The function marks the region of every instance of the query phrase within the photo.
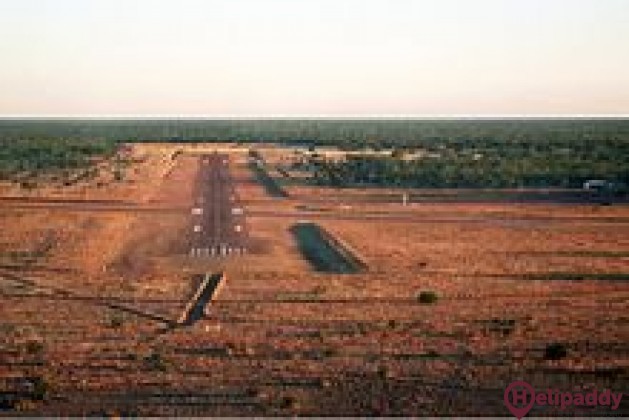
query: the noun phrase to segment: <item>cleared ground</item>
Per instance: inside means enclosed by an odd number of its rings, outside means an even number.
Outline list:
[[[147,158],[132,169],[134,183],[111,184],[103,191],[92,185],[83,185],[86,194],[41,191],[35,201],[12,189],[0,201],[0,295],[0,385],[4,391],[1,414],[274,415],[310,414],[381,415],[509,415],[503,403],[503,390],[512,380],[525,379],[539,389],[587,387],[625,391],[629,388],[629,283],[629,207],[616,205],[503,202],[469,203],[463,202],[375,203],[359,198],[365,191],[325,189],[286,184],[287,198],[270,197],[249,166],[246,150],[231,150],[227,144],[219,153],[227,155],[231,182],[246,214],[248,253],[217,258],[189,256],[200,182],[208,188],[200,155],[214,152],[211,146],[191,148],[172,158],[175,148],[140,146],[136,152]],[[304,221],[314,222],[352,248],[367,263],[367,270],[354,274],[318,273],[303,257],[289,227]],[[227,273],[222,289],[207,306],[203,317],[187,325],[175,324],[197,290],[204,273]],[[570,411],[536,408],[529,415],[610,414],[605,408]],[[263,152],[269,166],[279,162],[283,151]],[[421,291],[437,293],[437,301],[422,304]],[[561,345],[566,354],[547,354],[549,343]],[[624,400],[617,414],[629,415],[628,402]],[[203,218],[214,210],[204,208]]]

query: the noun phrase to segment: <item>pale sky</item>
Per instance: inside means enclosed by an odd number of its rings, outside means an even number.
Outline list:
[[[0,114],[176,114],[231,115],[324,114],[328,115],[429,114],[629,114],[629,0],[163,0],[0,0]]]

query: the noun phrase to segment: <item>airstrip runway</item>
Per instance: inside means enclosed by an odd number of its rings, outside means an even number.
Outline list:
[[[191,211],[191,233],[192,237],[190,255],[196,257],[221,257],[245,253],[247,249],[246,244],[247,236],[245,222],[244,209],[239,203],[229,171],[229,157],[225,154],[214,153],[201,155],[199,159],[199,168],[195,190],[195,204]]]

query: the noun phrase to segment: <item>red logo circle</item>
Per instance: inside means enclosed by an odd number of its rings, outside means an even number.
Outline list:
[[[506,406],[513,415],[519,419],[523,418],[532,408],[535,402],[535,390],[529,383],[522,381],[515,381],[506,388],[504,394],[504,401]]]

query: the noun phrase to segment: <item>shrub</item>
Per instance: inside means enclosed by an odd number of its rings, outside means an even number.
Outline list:
[[[144,363],[149,369],[153,370],[166,371],[167,365],[160,353],[154,352],[144,357]]]
[[[567,348],[564,344],[560,343],[552,343],[547,345],[545,351],[544,355],[544,359],[549,360],[559,360],[567,356]]]
[[[495,318],[497,319],[492,319],[488,322],[487,329],[490,332],[500,333],[505,336],[511,334],[515,330],[516,324],[516,319],[503,319]]]
[[[294,398],[290,396],[284,396],[280,398],[279,403],[280,408],[285,409],[290,409],[295,407],[296,402]]]
[[[33,340],[34,341],[31,341],[27,342],[25,347],[27,352],[30,354],[34,354],[41,353],[44,349],[44,345],[42,342]]]
[[[423,355],[424,357],[430,359],[434,359],[440,357],[440,353],[437,351],[433,349],[430,349]]]
[[[123,315],[121,314],[114,314],[109,318],[108,323],[109,327],[114,328],[120,328],[123,324],[125,320]]]
[[[32,387],[32,391],[33,399],[41,401],[45,399],[50,387],[48,383],[44,378],[41,377],[31,378]]]
[[[436,292],[432,291],[422,291],[418,294],[417,298],[418,302],[422,304],[432,304],[437,302],[439,298]]]

